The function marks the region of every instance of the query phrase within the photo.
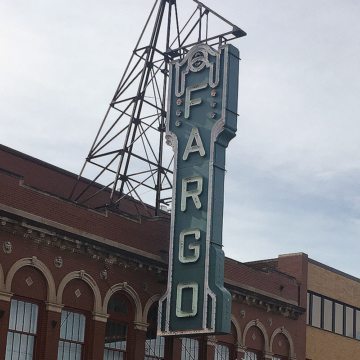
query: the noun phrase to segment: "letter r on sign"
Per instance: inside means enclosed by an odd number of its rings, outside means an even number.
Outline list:
[[[202,192],[203,182],[203,178],[199,176],[195,176],[197,177],[190,177],[182,179],[181,205],[181,211],[186,211],[187,203],[187,198],[190,197],[193,199],[194,204],[197,209],[201,209],[201,202],[199,196]],[[195,189],[191,189],[191,190],[188,189],[188,185],[192,183],[196,183],[196,185]]]

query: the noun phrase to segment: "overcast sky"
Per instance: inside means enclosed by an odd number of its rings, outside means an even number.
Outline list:
[[[224,248],[226,255],[242,261],[272,258],[284,253],[305,252],[312,258],[351,274],[360,277],[360,100],[360,2],[356,0],[206,0],[206,4],[245,30],[249,35],[235,42],[241,52],[238,134],[228,147],[224,226]],[[0,8],[0,142],[6,145],[71,171],[78,173],[126,64],[152,3],[148,0],[129,1],[61,0],[1,0]],[[187,11],[195,5],[189,0],[180,0],[179,11]]]

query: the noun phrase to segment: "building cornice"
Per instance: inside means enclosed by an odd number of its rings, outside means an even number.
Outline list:
[[[260,308],[268,312],[279,314],[285,317],[293,319],[298,319],[299,316],[305,313],[306,309],[301,307],[289,300],[269,293],[266,296],[264,292],[258,289],[254,290],[249,290],[249,287],[243,284],[242,285],[236,284],[229,284],[227,280],[225,280],[225,287],[231,292],[233,301],[237,301],[253,307]]]
[[[65,225],[55,221],[47,219],[43,217],[32,214],[19,209],[14,208],[0,203],[0,215],[2,211],[10,215],[8,216],[14,215],[23,219],[23,225],[30,228],[32,227],[36,229],[36,230],[41,229],[41,231],[45,231],[46,228],[51,228],[55,231],[57,230],[63,233],[67,233],[70,235],[82,238],[87,240],[96,242],[102,245],[106,245],[124,252],[130,253],[149,259],[156,261],[156,262],[165,263],[161,257],[139,249],[96,235],[80,230],[70,226]],[[26,223],[26,220],[37,223],[39,227],[30,225]]]
[[[103,261],[106,266],[119,265],[125,268],[145,268],[150,271],[154,271],[158,274],[166,275],[167,267],[167,263],[161,257],[103,238],[90,234],[65,226],[53,222],[19,210],[10,208],[0,203],[0,213],[1,229],[8,232],[17,233],[28,240],[31,240],[38,245],[54,247],[73,253],[83,254],[96,261]]]

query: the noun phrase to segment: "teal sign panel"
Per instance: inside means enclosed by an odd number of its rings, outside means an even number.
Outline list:
[[[158,335],[172,335],[206,333],[230,333],[231,305],[231,295],[224,287],[224,254],[222,250],[222,231],[225,163],[225,151],[229,142],[235,135],[237,124],[238,76],[239,60],[239,52],[233,45],[225,45],[216,50],[205,44],[198,44],[192,48],[182,60],[171,63],[169,85],[167,113],[167,142],[172,146],[174,153],[174,172],[169,260],[168,287],[164,296],[160,299],[158,331]]]

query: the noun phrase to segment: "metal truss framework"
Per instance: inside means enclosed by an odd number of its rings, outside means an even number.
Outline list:
[[[171,201],[173,155],[170,148],[164,148],[168,72],[169,62],[183,57],[194,44],[205,43],[216,46],[246,35],[245,32],[200,2],[195,0],[195,10],[182,22],[179,14],[176,0],[156,0],[152,8],[113,97],[70,196],[71,200],[89,207],[106,207],[116,209],[124,198],[134,198],[149,211],[145,203],[155,207],[148,215],[159,215],[160,209],[169,205]],[[93,179],[84,185],[83,177]],[[96,201],[96,196],[102,199]]]

